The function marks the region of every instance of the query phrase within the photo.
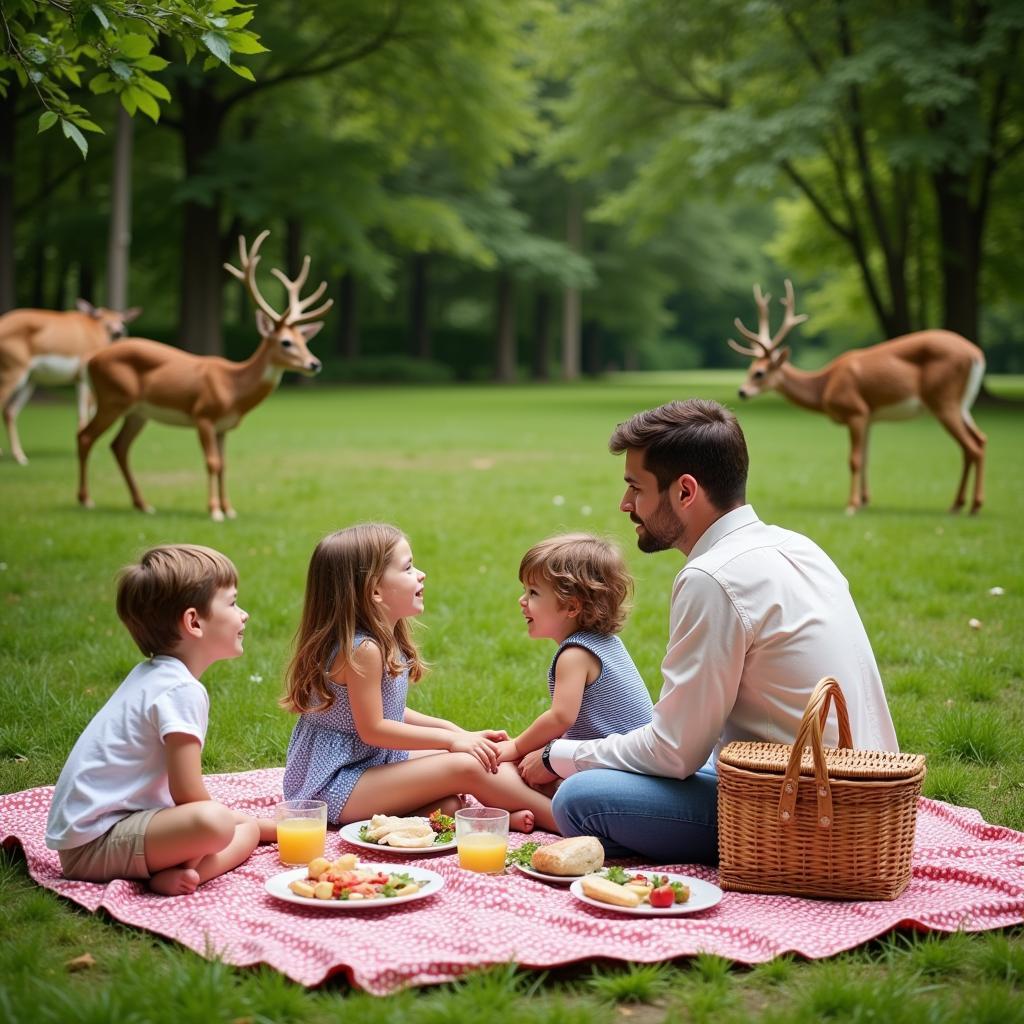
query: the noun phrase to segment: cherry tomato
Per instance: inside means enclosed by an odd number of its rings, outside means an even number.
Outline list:
[[[675,893],[670,884],[665,884],[652,890],[649,896],[650,905],[655,908],[665,908],[673,906],[675,902]]]

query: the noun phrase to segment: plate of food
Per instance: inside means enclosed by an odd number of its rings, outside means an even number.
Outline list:
[[[282,901],[320,910],[337,911],[357,911],[387,908],[432,896],[445,886],[444,879],[437,873],[414,866],[376,863],[360,865],[355,854],[347,854],[332,862],[320,857],[307,866],[285,871],[265,881],[265,890],[272,896]]]
[[[689,914],[709,909],[721,901],[723,894],[721,889],[712,883],[693,877],[657,871],[637,872],[619,867],[612,867],[571,882],[570,891],[581,902],[601,909],[641,916],[672,916]]]
[[[573,837],[542,845],[532,841],[526,842],[508,854],[507,862],[529,877],[548,884],[567,885],[591,872],[601,869],[604,862],[604,848],[596,837]]]
[[[426,817],[418,816],[401,817],[378,814],[369,819],[350,823],[341,827],[338,833],[345,841],[355,846],[403,856],[418,856],[423,854],[454,850],[456,846],[454,819],[438,810]]]

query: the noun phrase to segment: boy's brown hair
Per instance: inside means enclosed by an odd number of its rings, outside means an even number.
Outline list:
[[[153,548],[144,553],[137,564],[125,566],[118,575],[116,605],[117,613],[142,653],[147,657],[168,653],[177,646],[181,638],[179,624],[182,614],[192,606],[202,615],[208,614],[213,597],[220,588],[237,587],[238,576],[234,565],[226,556],[211,548],[195,545],[166,545]]]
[[[633,581],[621,552],[615,544],[590,534],[574,533],[551,537],[531,547],[523,557],[519,570],[519,579],[525,586],[531,581],[541,581],[552,587],[560,603],[564,606],[574,599],[579,603],[578,629],[607,634],[618,633],[628,613],[628,600],[633,590]]]

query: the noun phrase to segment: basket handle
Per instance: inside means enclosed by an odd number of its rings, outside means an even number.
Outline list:
[[[800,766],[804,747],[809,746],[812,752],[817,798],[818,827],[826,829],[831,827],[833,817],[832,800],[822,739],[822,731],[826,722],[830,705],[835,704],[839,733],[839,747],[852,749],[852,737],[846,703],[838,681],[833,677],[824,677],[816,685],[810,697],[798,730],[784,777],[778,810],[780,822],[787,826],[793,820],[800,776]]]

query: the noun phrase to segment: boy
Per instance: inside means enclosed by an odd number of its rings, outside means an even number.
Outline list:
[[[116,611],[147,660],[136,666],[87,726],[73,747],[55,788],[46,830],[46,846],[57,850],[65,878],[101,882],[119,878],[145,880],[153,892],[179,896],[244,862],[260,842],[276,840],[275,822],[249,817],[210,799],[201,772],[201,751],[208,725],[209,697],[199,678],[214,661],[241,656],[247,613],[237,605],[237,571],[229,559],[211,548],[189,545],[169,545],[151,549],[119,574]]]

